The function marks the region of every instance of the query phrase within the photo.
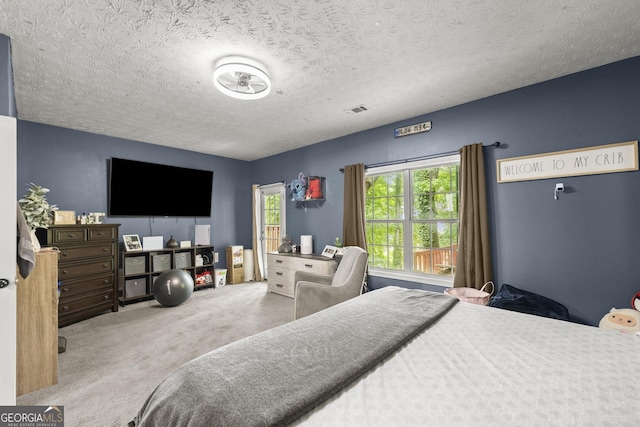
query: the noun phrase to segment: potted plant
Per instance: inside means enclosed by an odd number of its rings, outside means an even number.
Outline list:
[[[31,240],[37,253],[41,247],[34,231],[38,228],[47,228],[51,223],[54,211],[58,209],[56,205],[50,205],[46,199],[46,195],[50,190],[37,185],[33,183],[31,183],[26,194],[18,202],[25,218],[27,224],[31,230]]]
[[[343,256],[344,254],[344,250],[342,246],[343,246],[341,242],[340,237],[336,237],[335,239],[334,246],[336,246],[337,249],[336,254],[338,256]]]

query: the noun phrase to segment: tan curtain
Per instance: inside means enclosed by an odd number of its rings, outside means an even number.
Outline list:
[[[344,195],[343,228],[343,246],[358,246],[367,250],[365,227],[365,168],[363,163],[345,166],[344,171]]]
[[[261,242],[259,240],[260,228],[260,219],[259,217],[261,213],[259,185],[252,185],[252,208],[253,212],[252,219],[252,228],[253,232],[252,234],[253,256],[254,260],[253,261],[255,280],[258,281],[263,281],[263,270],[262,262],[263,258]]]
[[[454,287],[469,287],[480,289],[484,284],[492,279],[491,254],[487,208],[487,199],[484,161],[482,144],[473,144],[460,148],[460,175],[460,222],[457,261],[454,282]]]

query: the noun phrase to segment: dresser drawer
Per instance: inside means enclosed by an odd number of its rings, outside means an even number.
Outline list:
[[[80,242],[85,242],[87,239],[87,228],[55,228],[52,232],[52,241],[50,242],[52,245],[73,243]]]
[[[60,328],[82,320],[107,312],[116,311],[110,300],[99,304],[78,308],[75,311],[59,312],[58,322]]]
[[[118,231],[117,227],[101,227],[99,228],[92,228],[88,229],[88,233],[87,238],[89,241],[110,240],[117,240],[118,236]]]
[[[294,296],[295,285],[293,281],[293,275],[296,273],[289,270],[281,271],[273,268],[269,270],[268,285],[268,290],[272,292],[292,297]]]
[[[59,315],[63,315],[86,309],[95,306],[106,305],[104,306],[110,308],[113,303],[113,289],[108,289],[103,291],[76,298],[72,298],[64,300],[60,300],[58,310]]]
[[[293,266],[292,268],[298,271],[308,272],[316,274],[325,275],[333,274],[336,270],[336,262],[330,259],[325,260],[321,259],[303,258],[293,258]]]
[[[293,268],[293,259],[291,256],[275,254],[267,254],[269,267],[272,265],[285,268]]]
[[[74,281],[72,280],[64,281],[59,287],[61,301],[78,296],[99,291],[108,291],[112,289],[114,284],[114,274],[109,274],[107,275],[101,276],[90,279],[82,279]]]
[[[63,263],[69,261],[73,261],[87,258],[106,257],[111,257],[115,256],[115,246],[113,243],[103,244],[104,245],[67,248],[62,248],[60,251],[60,256],[59,260]]]
[[[281,268],[277,267],[271,267],[268,272],[268,280],[273,280],[275,284],[275,282],[284,283],[292,283],[294,279],[295,274],[295,270]]]
[[[103,258],[105,259],[87,261],[73,265],[59,267],[59,280],[63,281],[70,279],[107,273],[112,273],[114,270],[114,260],[111,258]]]

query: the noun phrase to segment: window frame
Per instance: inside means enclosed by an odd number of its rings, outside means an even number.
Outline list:
[[[410,161],[377,167],[367,168],[365,172],[365,177],[376,175],[396,173],[402,172],[404,174],[403,193],[405,214],[402,222],[404,226],[404,238],[403,242],[405,262],[405,270],[394,270],[377,267],[369,266],[369,276],[380,277],[406,281],[443,287],[453,287],[454,276],[442,276],[433,274],[419,273],[411,271],[413,262],[411,258],[413,253],[413,245],[411,227],[413,220],[411,209],[413,205],[413,196],[410,176],[412,170],[452,165],[460,165],[460,154],[451,154],[414,161]],[[460,212],[458,210],[458,225]]]

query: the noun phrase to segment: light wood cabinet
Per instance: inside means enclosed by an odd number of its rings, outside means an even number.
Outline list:
[[[267,253],[267,273],[268,291],[293,298],[295,289],[295,275],[296,271],[303,271],[321,275],[329,275],[334,274],[337,268],[337,262],[333,259],[318,255],[305,255],[297,253]]]
[[[17,272],[17,335],[16,339],[17,353],[16,391],[18,396],[58,383],[58,291],[57,287],[58,275],[58,251],[36,253],[36,267],[25,279]]]

